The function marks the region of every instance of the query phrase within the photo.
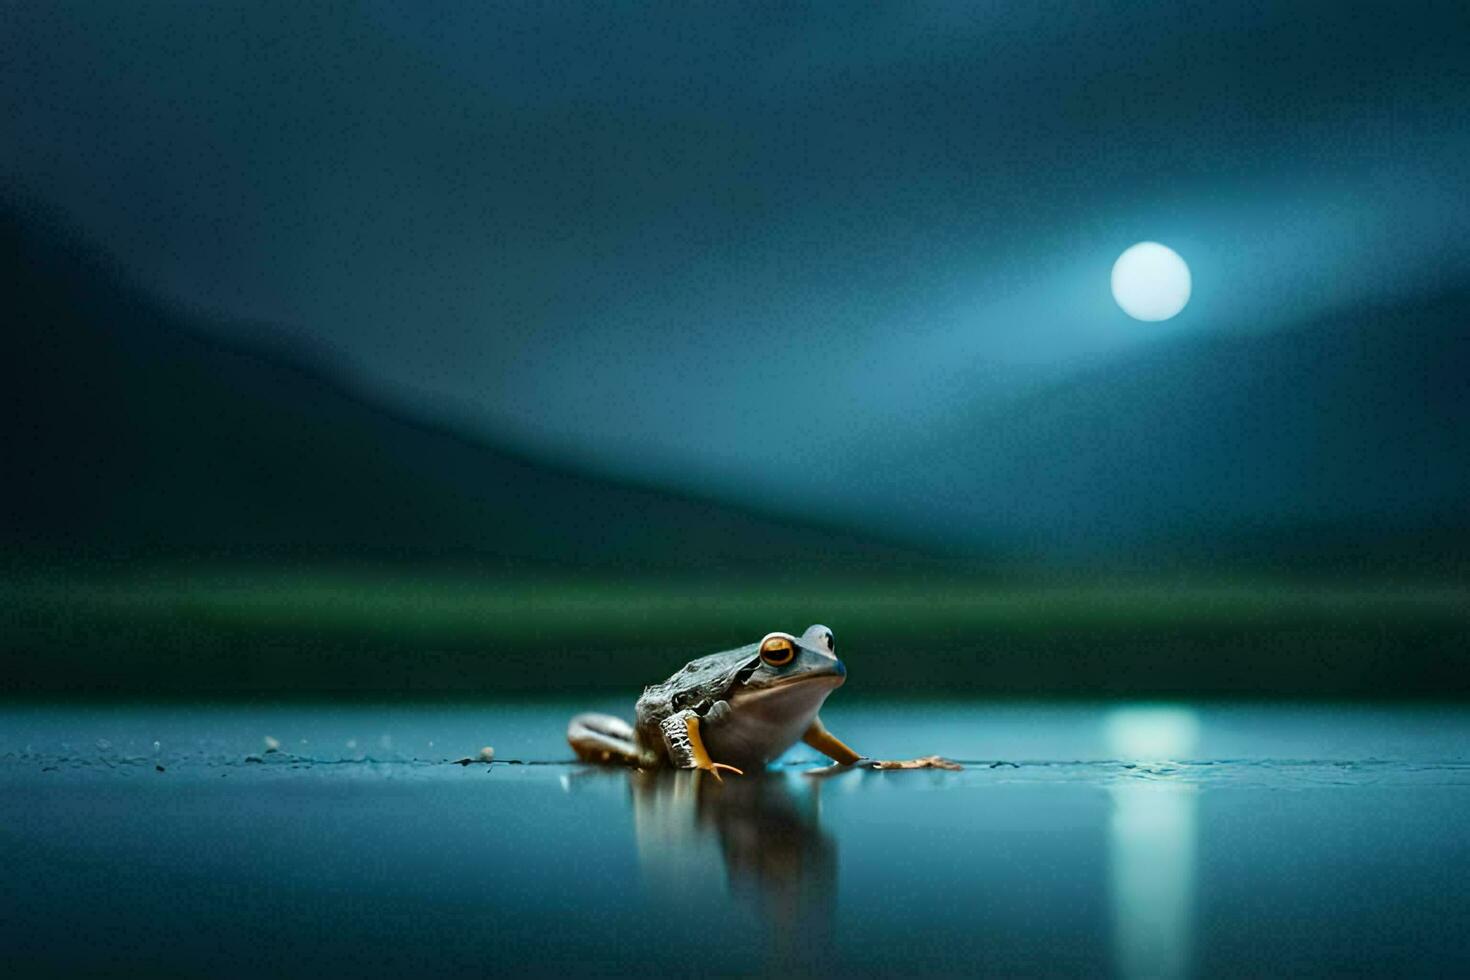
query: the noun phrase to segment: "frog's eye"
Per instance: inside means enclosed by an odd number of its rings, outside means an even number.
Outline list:
[[[790,638],[782,636],[769,636],[763,642],[760,649],[761,659],[767,664],[774,667],[779,667],[788,664],[794,659],[796,652],[795,644]]]

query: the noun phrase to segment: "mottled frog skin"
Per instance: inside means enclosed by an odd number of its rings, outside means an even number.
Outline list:
[[[635,726],[607,715],[580,714],[569,726],[568,741],[584,761],[626,763],[646,767],[667,766],[741,772],[738,766],[764,766],[801,739],[841,763],[857,762],[860,756],[827,732],[817,716],[828,695],[845,681],[846,669],[835,653],[835,640],[829,628],[814,624],[799,637],[783,632],[768,633],[761,641],[694,660],[666,680],[646,687],[636,705]]]

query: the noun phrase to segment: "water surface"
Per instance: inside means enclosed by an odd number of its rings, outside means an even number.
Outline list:
[[[560,734],[571,711],[597,705],[110,707],[11,706],[0,711],[0,846],[3,850],[4,948],[26,971],[272,974],[741,972],[1190,976],[1370,973],[1452,974],[1470,972],[1470,711],[1455,709],[834,703],[823,715],[832,730],[869,755],[899,758],[938,752],[965,762],[965,771],[807,773],[822,762],[801,746],[763,777],[740,779],[598,770],[571,763]],[[497,763],[454,764],[491,744]]]

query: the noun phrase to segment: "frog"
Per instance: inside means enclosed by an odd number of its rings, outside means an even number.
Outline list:
[[[646,687],[636,703],[634,724],[608,714],[584,713],[572,718],[566,736],[577,757],[586,762],[707,771],[720,781],[724,772],[743,776],[749,768],[762,768],[800,740],[842,766],[852,766],[865,758],[828,731],[818,715],[829,695],[845,682],[848,670],[836,653],[833,630],[815,623],[798,636],[787,632],[769,632],[758,642],[694,659],[666,680]]]

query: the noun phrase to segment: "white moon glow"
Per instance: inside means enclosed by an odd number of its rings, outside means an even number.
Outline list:
[[[1118,304],[1128,315],[1143,321],[1163,321],[1177,315],[1189,301],[1192,285],[1191,274],[1185,261],[1170,248],[1155,242],[1140,242],[1125,250],[1116,261],[1112,270],[1111,284],[1113,296]]]

